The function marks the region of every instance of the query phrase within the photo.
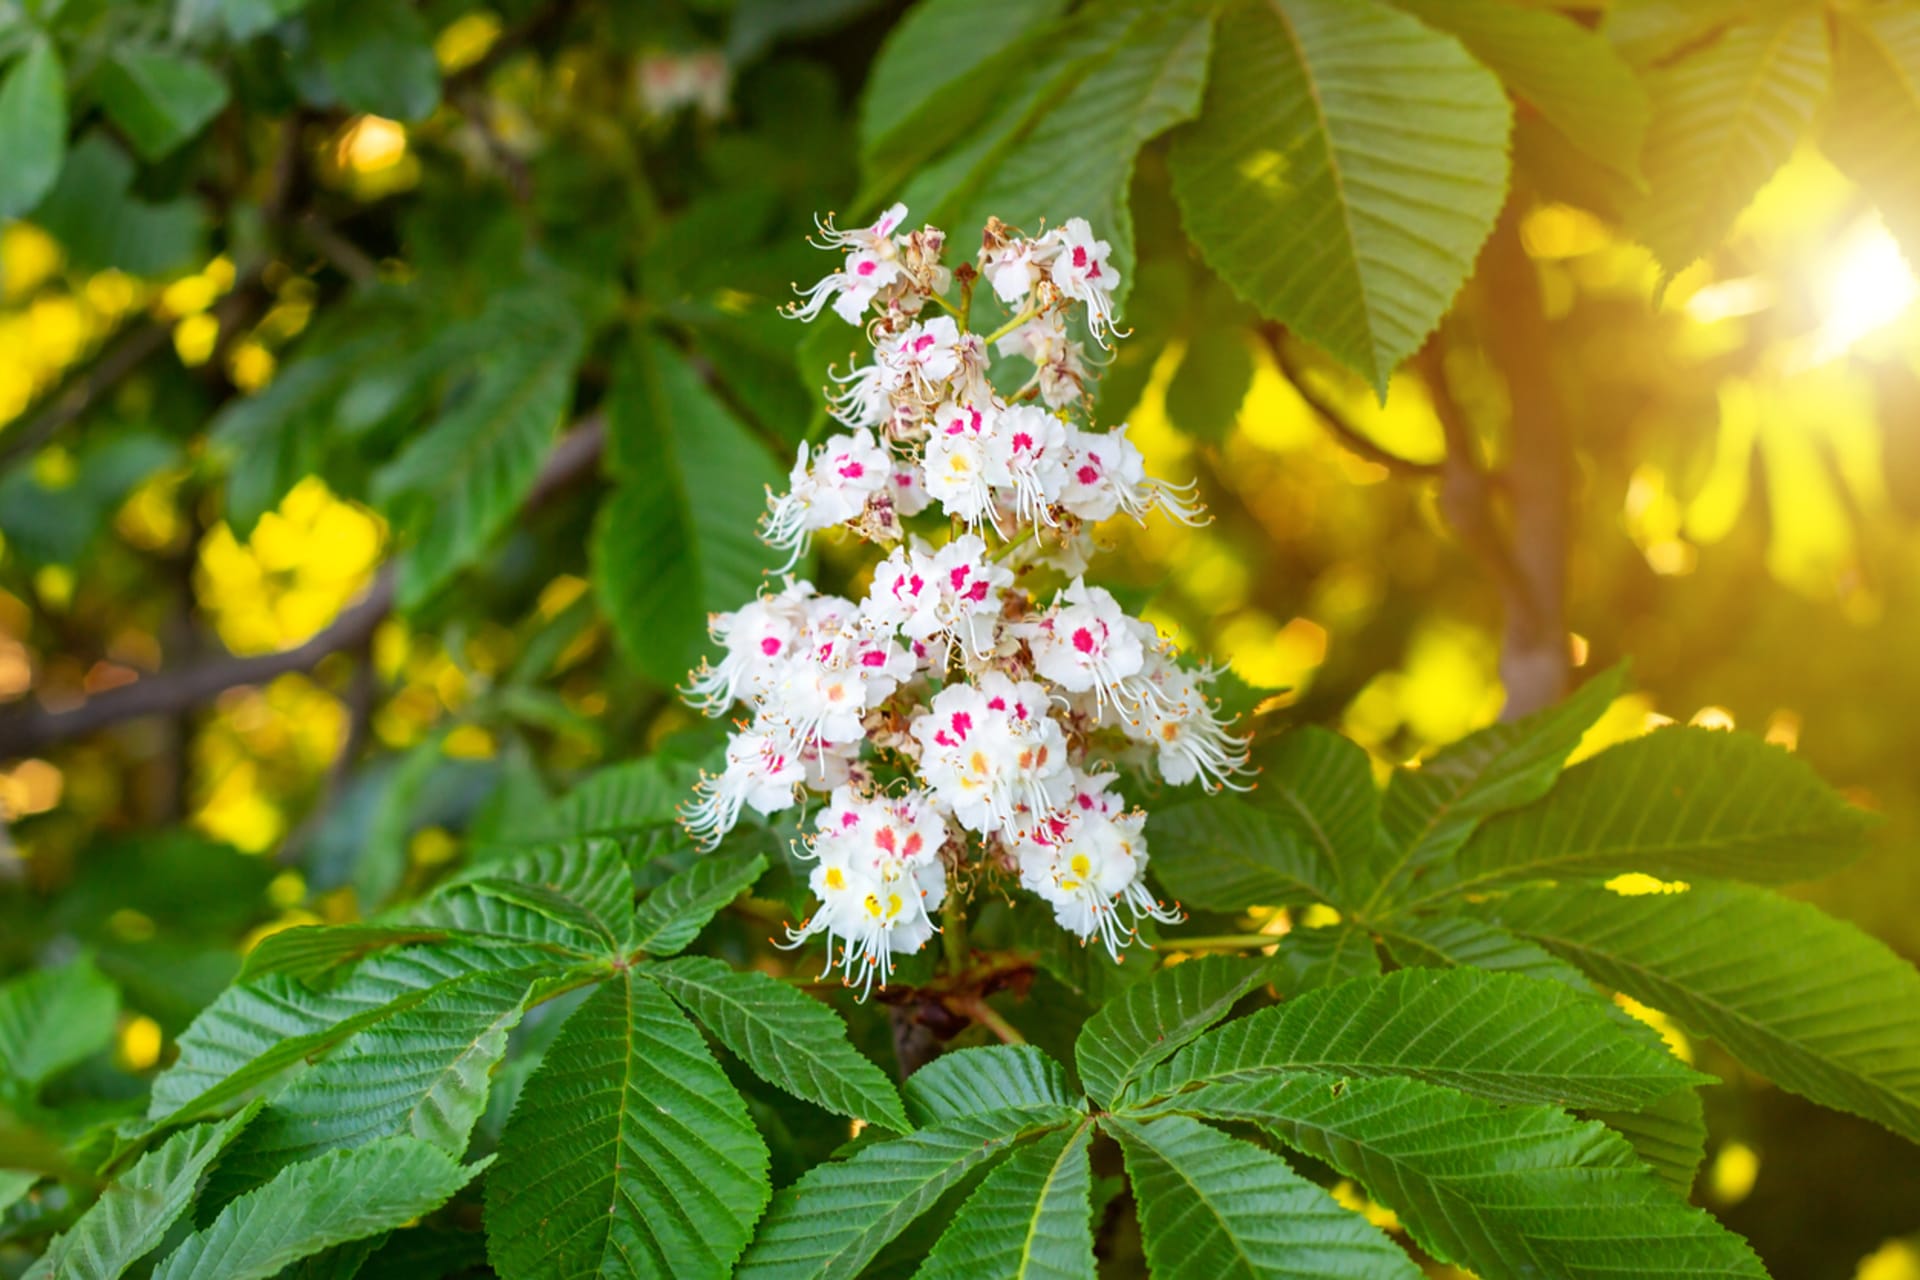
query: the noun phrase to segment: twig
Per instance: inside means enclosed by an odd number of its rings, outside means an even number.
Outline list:
[[[318,214],[308,213],[299,223],[298,230],[327,261],[356,285],[370,284],[378,279],[378,265],[370,255],[349,240]]]
[[[382,567],[365,595],[341,613],[332,624],[298,647],[276,653],[245,657],[226,655],[177,671],[164,671],[114,689],[65,710],[49,711],[34,704],[0,717],[0,759],[29,755],[48,745],[91,734],[132,718],[180,712],[211,700],[227,689],[263,683],[285,673],[309,670],[330,654],[365,644],[393,607],[395,576],[392,564]],[[586,419],[557,444],[529,494],[526,506],[535,507],[596,465],[604,445],[604,422],[597,414]]]
[[[1283,935],[1248,934],[1187,937],[1165,937],[1153,945],[1153,949],[1161,952],[1213,950],[1236,950],[1259,949],[1278,945]]]
[[[953,1002],[954,1009],[989,1029],[1005,1045],[1021,1045],[1027,1043],[1023,1034],[988,1004],[984,997],[971,995]]]
[[[1340,444],[1362,459],[1384,467],[1394,475],[1418,478],[1437,478],[1443,474],[1443,465],[1408,459],[1379,445],[1348,420],[1343,411],[1313,385],[1305,368],[1291,348],[1282,330],[1277,326],[1264,326],[1260,331],[1284,377]]]

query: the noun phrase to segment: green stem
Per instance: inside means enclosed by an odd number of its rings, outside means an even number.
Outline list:
[[[1020,532],[1003,542],[1000,546],[989,552],[986,558],[991,561],[998,561],[1004,558],[1029,538],[1034,536],[1034,530],[1032,526],[1027,526],[1022,528]]]
[[[991,346],[1000,339],[1036,317],[1039,313],[1037,309],[1030,306],[1018,313],[983,339],[986,346]]]
[[[1157,951],[1234,950],[1264,948],[1279,944],[1280,936],[1261,934],[1245,934],[1171,938],[1163,939],[1154,945]]]
[[[1020,1045],[1028,1043],[1023,1034],[989,1005],[984,997],[974,997],[963,1004],[961,1011],[975,1021],[988,1028],[1003,1044]]]
[[[968,924],[964,906],[956,895],[950,895],[942,913],[942,947],[946,970],[950,976],[957,977],[965,971],[969,958]]]

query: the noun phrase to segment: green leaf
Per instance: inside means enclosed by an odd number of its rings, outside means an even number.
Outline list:
[[[1601,1121],[1630,1142],[1638,1158],[1660,1176],[1683,1199],[1688,1198],[1698,1169],[1703,1158],[1707,1132],[1700,1092],[1687,1087],[1634,1112],[1592,1111],[1589,1117]]]
[[[1370,932],[1348,919],[1335,924],[1316,928],[1295,927],[1279,943],[1272,975],[1275,988],[1285,997],[1294,997],[1307,991],[1365,977],[1378,976],[1382,967]]]
[[[779,557],[755,534],[768,489],[784,487],[771,457],[714,395],[683,356],[658,338],[642,337],[619,367],[609,413],[609,457],[621,483],[601,508],[591,547],[595,589],[623,650],[641,672],[661,686],[672,687],[684,680],[705,642],[708,614],[734,609],[756,596]]]
[[[1234,1004],[1266,979],[1271,966],[1266,960],[1210,955],[1161,969],[1152,978],[1104,1005],[1082,1028],[1074,1044],[1078,1070],[1090,1096],[1107,1104],[1122,1095],[1136,1078],[1229,1014]]]
[[[633,926],[633,881],[619,841],[591,837],[528,850],[504,860],[481,864],[442,887],[409,914],[415,924],[446,927],[469,934],[544,947],[593,960],[618,954]]]
[[[594,773],[524,827],[517,826],[509,833],[519,839],[555,841],[586,837],[627,837],[674,823],[678,806],[685,801],[699,775],[693,765],[661,756],[651,756],[644,759],[610,765]]]
[[[496,316],[511,340],[483,361],[472,388],[376,475],[374,493],[404,530],[410,546],[401,564],[396,597],[403,608],[417,607],[456,572],[474,563],[517,513],[533,485],[572,400],[574,376],[585,342],[578,320],[563,301],[510,294],[496,303]]]
[[[703,854],[686,870],[676,874],[650,892],[637,909],[628,942],[632,948],[656,956],[671,956],[689,944],[718,912],[753,885],[767,868],[765,855],[755,852],[735,854]]]
[[[874,61],[861,99],[859,125],[861,153],[869,169],[902,156],[920,157],[939,149],[976,113],[966,109],[998,86],[1010,64],[1007,51],[1020,49],[1031,36],[1046,27],[1065,10],[1064,0],[921,0],[892,28]]]
[[[1359,1181],[1373,1198],[1396,1213],[1417,1241],[1433,1256],[1487,1276],[1550,1276],[1599,1280],[1617,1276],[1764,1277],[1766,1273],[1745,1243],[1702,1211],[1688,1206],[1639,1161],[1626,1142],[1597,1122],[1576,1120],[1553,1108],[1502,1106],[1411,1079],[1342,1080],[1327,1075],[1208,1086],[1180,1099],[1180,1107],[1214,1118],[1256,1124]]]
[[[1193,308],[1194,313],[1184,333],[1185,351],[1165,391],[1166,412],[1174,425],[1185,434],[1216,444],[1223,443],[1237,420],[1253,380],[1254,366],[1249,329],[1253,316],[1226,287],[1210,276]]]
[[[1109,1116],[1101,1123],[1120,1143],[1133,1186],[1148,1261],[1156,1280],[1260,1280],[1275,1276],[1311,1280],[1418,1280],[1422,1272],[1384,1234],[1291,1170],[1279,1157],[1252,1145],[1228,1137],[1188,1117],[1171,1114],[1144,1122]]]
[[[1648,99],[1632,69],[1604,37],[1562,14],[1489,0],[1392,0],[1430,26],[1456,37],[1477,60],[1498,74],[1513,95],[1534,109],[1587,155],[1627,177],[1636,177],[1650,114]]]
[[[0,83],[0,154],[6,157],[0,168],[0,221],[21,217],[33,210],[52,187],[61,170],[66,148],[67,109],[64,71],[51,40],[43,36],[33,41]]]
[[[518,1023],[539,970],[498,973],[481,971],[435,988],[425,999],[364,1031],[310,1069],[277,1096],[223,1161],[214,1181],[225,1195],[262,1183],[280,1167],[337,1148],[358,1146],[385,1137],[412,1137],[459,1157],[465,1152],[469,1134],[486,1105],[492,1071],[505,1055],[508,1034]]]
[[[1345,867],[1380,856],[1379,797],[1365,750],[1341,736],[1316,727],[1304,727],[1257,746],[1251,760],[1261,773],[1257,787],[1247,795],[1225,793],[1170,806],[1154,814],[1149,832],[1154,874],[1179,899],[1210,910],[1242,912],[1250,904],[1271,904],[1307,895],[1344,902]]]
[[[38,969],[0,986],[0,1082],[12,1081],[24,1086],[29,1093],[46,1080],[106,1048],[111,1043],[119,1010],[118,991],[88,958],[83,957],[56,968]]]
[[[1092,1123],[1084,1120],[1077,1128],[1047,1135],[1021,1148],[985,1178],[951,1222],[916,1275],[916,1280],[978,1280],[982,1277],[1041,1278],[1052,1280],[1094,1280],[1095,1260],[1090,1215],[1091,1169],[1089,1159]]]
[[[1578,969],[1536,945],[1516,937],[1481,920],[1462,916],[1398,918],[1384,937],[1391,954],[1403,967],[1416,965],[1440,968],[1471,967],[1557,982],[1586,995],[1595,995],[1595,988]]]
[[[368,354],[356,342],[339,351],[307,356],[287,364],[267,385],[251,395],[230,400],[214,418],[208,430],[209,443],[228,461],[225,513],[236,538],[249,539],[261,516],[274,509],[299,479],[317,470],[326,438],[326,416],[355,362]]]
[[[809,1277],[818,1280],[857,1276],[870,1259],[945,1193],[975,1171],[995,1161],[1021,1140],[1080,1121],[1081,1114],[1063,1107],[1046,1105],[986,1111],[921,1129],[913,1134],[864,1149],[850,1159],[819,1165],[775,1196],[736,1274],[737,1280]]]
[[[332,0],[317,7],[309,22],[320,63],[339,102],[351,109],[404,121],[422,120],[433,111],[440,98],[440,76],[429,29],[423,17],[411,6],[390,4],[385,0]]]
[[[444,930],[423,927],[370,925],[296,926],[269,935],[247,953],[239,975],[242,982],[275,972],[303,981],[319,977],[345,964],[355,962],[374,952],[403,944],[444,942],[451,936]]]
[[[1598,889],[1566,889],[1518,895],[1490,909],[1500,923],[1579,965],[1598,981],[1674,1017],[1689,1033],[1714,1038],[1750,1068],[1814,1101],[1876,1121],[1912,1141],[1920,1141],[1920,973],[1876,940],[1806,904],[1741,885],[1707,884],[1679,894],[1625,897]]]
[[[1606,1004],[1556,984],[1483,971],[1410,969],[1314,991],[1222,1026],[1183,1049],[1135,1087],[1135,1098],[1163,1097],[1200,1084],[1308,1072],[1357,1077],[1410,1076],[1498,1101],[1632,1109],[1705,1079],[1655,1046],[1645,1043],[1615,1023]]]
[[[32,211],[35,223],[59,240],[72,266],[92,270],[111,268],[140,276],[164,275],[195,265],[203,251],[204,220],[201,209],[192,199],[183,197],[163,203],[149,203],[131,191],[136,166],[103,132],[93,131],[72,148],[53,187]]]
[[[440,1149],[414,1139],[390,1138],[352,1150],[335,1151],[311,1161],[289,1166],[263,1187],[228,1204],[210,1226],[185,1240],[155,1271],[153,1280],[190,1280],[217,1275],[223,1280],[269,1280],[290,1264],[329,1247],[400,1226],[441,1206],[485,1167],[486,1162],[463,1166]]]
[[[725,962],[707,957],[686,957],[648,968],[648,974],[725,1046],[764,1079],[796,1097],[835,1112],[905,1133],[910,1127],[896,1091],[883,1073],[848,1042],[846,1026],[833,1011],[800,991],[757,971],[736,971]]]
[[[927,1126],[964,1119],[981,1112],[1040,1107],[1077,1107],[1077,1096],[1069,1090],[1063,1068],[1042,1050],[1030,1045],[995,1045],[948,1051],[908,1076],[904,1090],[907,1111],[916,1126]]]
[[[1389,373],[1424,342],[1466,278],[1505,198],[1510,109],[1498,81],[1454,40],[1397,11],[1367,0],[1244,0],[1222,15],[1214,67],[1201,120],[1176,138],[1170,158],[1174,188],[1190,235],[1210,265],[1247,301],[1355,369],[1384,397]]]
[[[193,1199],[203,1173],[256,1114],[251,1107],[218,1124],[197,1126],[181,1131],[141,1157],[127,1172],[116,1179],[68,1231],[52,1240],[38,1266],[38,1273],[63,1280],[114,1280],[160,1244],[169,1227],[185,1213]]]
[[[500,1143],[499,1164],[486,1187],[490,1259],[502,1274],[528,1278],[585,1275],[723,1276],[738,1257],[768,1196],[768,1153],[745,1108],[698,1034],[657,986],[629,969],[617,973],[571,1015],[522,1093]]]
[[[1798,757],[1755,737],[1699,728],[1671,727],[1622,743],[1570,769],[1543,801],[1484,823],[1449,865],[1436,870],[1429,882],[1429,898],[1476,891],[1495,884],[1560,877],[1607,878],[1632,871],[1667,878],[1724,876],[1770,884],[1811,878],[1842,867],[1859,852],[1870,818],[1841,799]]]
[[[1123,300],[1134,270],[1133,227],[1129,198],[1136,153],[1150,140],[1175,125],[1193,118],[1200,108],[1213,29],[1212,16],[1181,4],[1137,6],[1116,11],[1138,15],[1131,25],[1017,143],[1008,147],[979,188],[957,203],[959,211],[939,225],[955,227],[957,235],[971,236],[991,215],[1036,234],[1042,221],[1054,226],[1073,216],[1086,217],[1096,236],[1111,241],[1117,299]]]
[[[452,942],[436,946],[406,947],[371,957],[333,987],[319,992],[280,973],[229,988],[190,1025],[177,1041],[178,1058],[154,1080],[148,1115],[151,1120],[179,1124],[210,1113],[231,1100],[276,1083],[289,1070],[328,1051],[350,1037],[418,1005],[443,984],[460,981],[478,972],[552,968],[552,955],[532,948]]]
[[[1391,854],[1375,875],[1375,902],[1404,890],[1404,879],[1453,854],[1486,817],[1535,802],[1552,789],[1565,762],[1588,728],[1602,715],[1623,687],[1625,670],[1618,665],[1590,680],[1563,702],[1515,721],[1493,725],[1445,748],[1413,769],[1396,769],[1384,794],[1381,816]]]
[[[1828,54],[1824,15],[1818,8],[1786,11],[1774,18],[1734,26],[1716,40],[1655,72],[1650,82],[1653,116],[1643,162],[1647,193],[1630,212],[1629,227],[1656,255],[1669,278],[1717,244],[1744,206],[1791,153],[1811,123],[1828,87]]]
[[[230,95],[225,80],[197,59],[154,49],[135,48],[111,54],[94,85],[107,114],[129,139],[137,153],[148,162],[159,161],[202,129],[226,104]]]
[[[1833,10],[1833,91],[1821,132],[1821,150],[1866,191],[1901,244],[1909,264],[1920,260],[1920,14],[1909,9],[1883,6]]]

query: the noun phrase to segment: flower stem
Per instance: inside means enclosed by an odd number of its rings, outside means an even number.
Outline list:
[[[990,1030],[1005,1045],[1021,1045],[1027,1043],[1023,1034],[988,1004],[984,997],[973,996],[958,1004],[958,1010]]]
[[[983,339],[986,346],[990,346],[998,340],[1017,329],[1022,325],[1035,318],[1039,313],[1036,308],[1029,305]]]
[[[1000,546],[989,552],[986,558],[991,561],[998,561],[1004,558],[1029,538],[1034,536],[1034,530],[1031,525],[1021,528],[1019,533],[1004,541]]]
[[[968,924],[964,906],[958,899],[958,895],[950,895],[942,913],[942,947],[946,970],[949,976],[958,977],[966,968],[969,958]]]
[[[1187,937],[1163,939],[1154,945],[1156,951],[1231,950],[1254,949],[1276,946],[1280,940],[1280,936],[1261,934]]]

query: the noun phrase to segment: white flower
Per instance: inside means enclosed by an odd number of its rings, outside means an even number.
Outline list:
[[[938,854],[948,835],[945,820],[924,793],[866,799],[849,788],[840,788],[820,817],[807,856],[818,860],[808,882],[821,905],[799,929],[788,929],[789,947],[823,931],[843,944],[838,962],[846,981],[866,994],[876,979],[883,985],[890,979],[893,955],[917,951],[936,930],[930,915],[944,903],[947,876]],[[824,975],[836,964],[831,952]]]
[[[1049,611],[1025,628],[1037,673],[1070,693],[1094,693],[1097,707],[1110,701],[1128,706],[1139,701],[1149,686],[1139,677],[1147,655],[1142,641],[1111,594],[1078,578],[1059,595]]]
[[[875,222],[866,227],[843,231],[834,226],[832,214],[815,222],[822,239],[809,241],[819,248],[834,248],[856,252],[864,251],[882,257],[892,257],[897,250],[892,237],[904,223],[908,212],[906,204],[897,202],[880,215]]]
[[[1013,508],[1019,521],[1036,525],[1055,526],[1052,509],[1066,483],[1069,458],[1065,426],[1053,413],[1033,405],[1021,404],[1007,410],[998,421],[995,443],[1003,449]]]
[[[876,359],[885,361],[901,381],[910,383],[924,403],[937,403],[945,395],[948,382],[960,368],[960,354],[956,349],[962,341],[955,321],[952,317],[942,316],[927,322],[910,326],[882,347],[876,349]]]
[[[999,833],[1016,838],[1050,818],[1069,797],[1071,776],[1064,737],[1058,724],[1048,715],[1049,697],[1041,685],[1014,681],[994,670],[981,673],[976,684],[952,684],[941,690],[926,713],[914,720],[910,730],[921,745],[921,779],[969,830],[982,834]]]
[[[815,593],[809,582],[792,583],[778,595],[761,597],[732,613],[713,615],[709,621],[710,636],[727,651],[718,668],[703,662],[684,692],[688,701],[709,715],[719,715],[737,701],[760,697],[773,682],[781,665],[792,658],[800,645],[808,617],[804,601]]]
[[[804,767],[779,736],[756,730],[736,734],[727,746],[725,770],[718,776],[704,775],[695,790],[695,798],[680,815],[686,830],[703,848],[710,849],[736,825],[743,805],[765,816],[789,808],[795,803],[795,788],[805,777]]]
[[[1027,322],[1000,339],[995,345],[1000,354],[1026,357],[1035,365],[1037,383],[1042,399],[1050,408],[1059,409],[1072,404],[1083,394],[1086,375],[1080,344],[1069,339],[1063,313],[1051,311]]]
[[[890,454],[876,442],[871,432],[862,428],[851,433],[838,435],[822,443],[811,456],[805,443],[799,445],[786,494],[769,497],[769,512],[763,520],[762,537],[771,545],[791,552],[782,570],[790,569],[805,554],[814,533],[855,519],[865,510],[869,497],[888,489],[894,465]]]
[[[892,414],[894,393],[904,384],[905,374],[887,363],[877,362],[852,368],[844,375],[833,373],[829,375],[840,386],[827,396],[831,415],[848,427],[871,428],[882,426]]]
[[[1174,924],[1184,917],[1159,905],[1142,879],[1148,859],[1144,834],[1145,812],[1120,813],[1116,798],[1102,794],[1112,775],[1082,776],[1066,815],[1048,828],[1046,841],[1022,840],[1014,849],[1023,885],[1052,906],[1057,924],[1087,941],[1097,936],[1115,960],[1138,933],[1134,925],[1122,922],[1119,912],[1124,907],[1135,922],[1143,916]]]
[[[931,497],[924,485],[924,474],[920,465],[913,463],[895,463],[888,492],[891,496],[895,510],[902,516],[913,516],[923,511],[931,504]]]
[[[1147,476],[1143,454],[1127,438],[1128,424],[1123,423],[1106,433],[1070,429],[1067,451],[1067,476],[1060,495],[1061,506],[1086,522],[1099,522],[1123,511],[1139,522],[1156,506],[1181,523],[1195,525],[1206,522],[1203,511],[1188,497],[1193,484],[1177,487]]]
[[[983,272],[995,294],[1002,302],[1011,304],[1024,300],[1043,276],[1033,240],[1016,238],[985,254]]]
[[[1052,281],[1064,296],[1086,304],[1089,330],[1097,341],[1106,346],[1105,335],[1113,325],[1113,289],[1119,281],[1118,273],[1109,265],[1110,243],[1094,238],[1089,224],[1084,218],[1072,218],[1048,236],[1059,246],[1048,265]]]
[[[949,403],[937,410],[923,454],[924,485],[928,493],[951,516],[958,517],[976,532],[984,523],[999,530],[995,511],[996,489],[1012,485],[1008,454],[997,434],[998,411],[992,405]]]
[[[1248,771],[1249,752],[1246,739],[1233,734],[1201,687],[1207,672],[1184,669],[1164,652],[1149,651],[1143,671],[1145,695],[1118,715],[1120,726],[1130,739],[1154,747],[1156,767],[1165,781],[1176,786],[1197,780],[1209,792],[1225,788],[1243,791],[1250,788],[1235,779]],[[1152,630],[1136,620],[1133,626]]]

